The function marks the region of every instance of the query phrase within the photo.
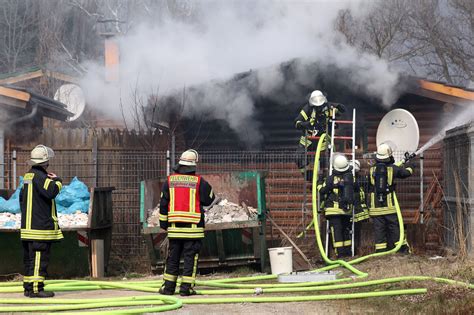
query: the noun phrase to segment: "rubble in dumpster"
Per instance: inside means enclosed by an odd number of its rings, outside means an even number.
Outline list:
[[[205,215],[205,219],[206,223],[212,223],[233,222],[253,220],[257,218],[257,209],[246,205],[247,204],[243,203],[241,205],[231,202],[226,199],[221,199],[213,206],[206,210]]]
[[[59,213],[58,218],[59,228],[66,228],[87,227],[88,223],[88,214],[80,211],[76,211],[75,213],[71,214],[63,214]],[[21,214],[17,213],[15,214],[7,212],[0,212],[0,229],[19,229],[21,221]]]
[[[240,205],[229,201],[226,199],[219,199],[212,207],[205,209],[205,223],[208,224],[216,223],[233,222],[245,221],[254,220],[257,218],[258,212],[255,208],[248,206],[244,203]],[[153,209],[148,209],[148,218],[147,222],[149,227],[159,226],[159,205]]]

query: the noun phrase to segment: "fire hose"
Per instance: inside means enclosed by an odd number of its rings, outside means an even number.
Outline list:
[[[268,303],[299,302],[364,298],[401,295],[422,294],[427,292],[427,288],[422,288],[391,290],[377,290],[365,292],[310,295],[259,296],[263,294],[282,293],[302,293],[349,289],[383,285],[392,283],[431,281],[474,289],[474,284],[467,283],[443,278],[424,276],[406,276],[364,281],[354,281],[367,277],[368,274],[357,269],[353,265],[371,258],[395,253],[400,249],[404,235],[403,220],[396,195],[394,199],[400,230],[400,240],[394,249],[386,252],[372,254],[354,259],[347,262],[343,260],[331,260],[324,251],[319,228],[317,202],[316,175],[313,179],[312,197],[313,217],[315,229],[316,242],[323,259],[328,265],[314,271],[326,271],[339,267],[343,267],[352,272],[356,276],[321,282],[289,283],[241,283],[245,282],[271,280],[276,279],[278,275],[269,275],[211,280],[196,280],[196,287],[210,288],[196,290],[197,294],[205,296],[220,295],[236,295],[253,294],[258,296],[248,297],[195,297],[190,299],[165,296],[157,294],[158,288],[163,284],[162,280],[140,281],[97,281],[75,280],[50,280],[46,281],[45,291],[76,291],[118,289],[156,293],[152,295],[93,299],[58,299],[0,298],[0,304],[9,305],[0,307],[0,312],[46,312],[88,310],[120,307],[129,309],[94,311],[93,314],[136,314],[174,310],[180,308],[184,304],[215,304],[238,303]],[[23,292],[22,282],[6,282],[0,284],[0,293],[6,293]],[[314,174],[318,174],[319,159],[323,141],[327,134],[323,134],[320,139],[316,151],[314,163]],[[135,306],[143,306],[140,308],[129,308]]]

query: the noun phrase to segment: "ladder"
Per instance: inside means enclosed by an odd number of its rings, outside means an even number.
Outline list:
[[[351,141],[351,153],[348,154],[351,158],[350,160],[352,164],[352,174],[355,179],[355,162],[354,164],[355,156],[355,151],[356,147],[355,142],[355,132],[356,114],[356,110],[354,107],[352,114],[352,120],[336,120],[335,113],[333,109],[331,120],[331,129],[329,151],[329,176],[332,175],[333,167],[334,144],[334,140],[338,140]],[[347,124],[352,125],[352,136],[335,136],[335,124]],[[352,240],[351,245],[352,256],[356,255],[355,254],[354,234],[354,208],[352,205],[352,217],[351,240]],[[329,239],[330,235],[329,230],[329,220],[326,219],[326,229],[325,250],[328,254],[329,244]],[[339,154],[347,154],[347,153],[340,152]],[[318,207],[319,210],[319,204]]]

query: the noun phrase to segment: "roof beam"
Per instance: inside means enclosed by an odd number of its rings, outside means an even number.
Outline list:
[[[3,79],[0,80],[0,84],[12,84],[27,80],[33,79],[36,78],[43,76],[43,74],[42,70],[38,70],[36,71],[18,75],[13,77],[10,77]]]
[[[63,81],[73,83],[79,84],[79,79],[65,74],[53,71],[47,70],[46,73],[47,76],[50,77]]]
[[[0,86],[0,95],[12,98],[26,102],[27,102],[30,100],[31,96],[29,93],[10,88]]]
[[[432,82],[424,80],[419,80],[420,87],[423,89],[443,94],[460,98],[467,100],[474,101],[474,92],[470,91],[467,91],[461,88],[453,87],[444,85],[444,84]]]

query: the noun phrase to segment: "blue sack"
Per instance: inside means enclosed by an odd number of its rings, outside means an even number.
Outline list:
[[[23,177],[18,178],[20,179],[19,185],[11,197],[7,200],[4,200],[6,199],[0,197],[0,212],[19,213],[20,213],[20,202],[19,198],[21,189],[23,184]]]
[[[69,185],[65,185],[59,194],[55,199],[56,200],[57,208],[58,213],[70,214],[74,213],[78,210],[85,213],[88,213],[90,195],[88,187],[81,181],[76,177],[74,177]]]

